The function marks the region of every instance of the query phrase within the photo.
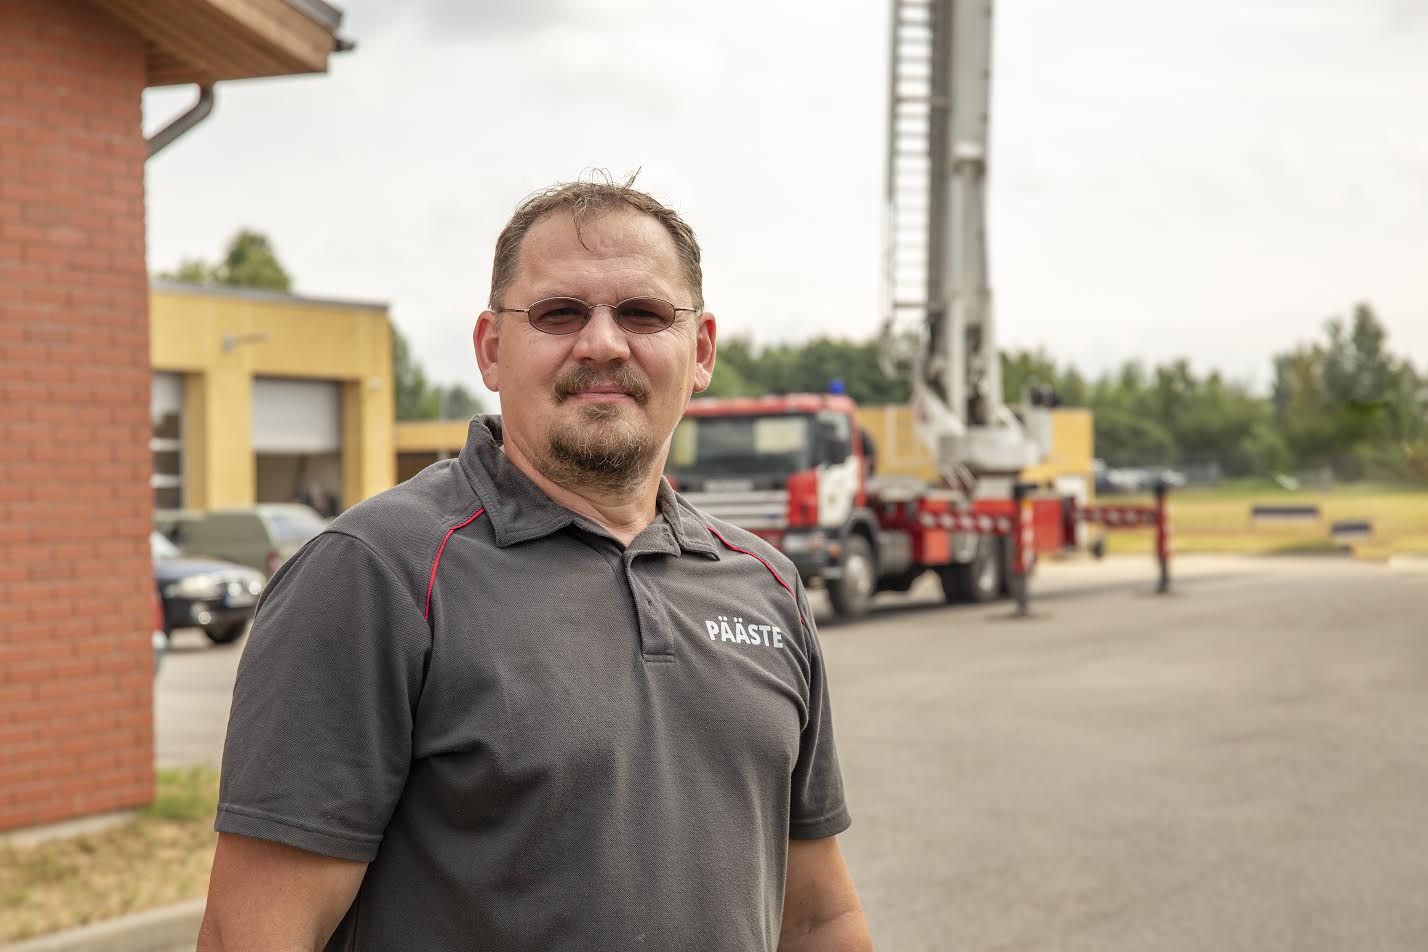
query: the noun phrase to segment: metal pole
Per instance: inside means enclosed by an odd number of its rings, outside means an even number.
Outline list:
[[[1167,594],[1170,589],[1170,573],[1169,566],[1171,550],[1167,484],[1162,478],[1155,485],[1157,544],[1157,555],[1159,567],[1159,580],[1157,594]]]
[[[1012,492],[1013,504],[1012,537],[1013,552],[1012,567],[1012,590],[1016,603],[1016,617],[1025,617],[1029,614],[1027,572],[1029,558],[1028,545],[1031,528],[1027,503],[1027,486],[1018,480],[1013,483]]]

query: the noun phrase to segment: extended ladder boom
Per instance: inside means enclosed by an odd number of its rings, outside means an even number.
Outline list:
[[[886,204],[888,242],[885,260],[886,335],[911,340],[913,417],[944,478],[957,483],[968,470],[973,476],[1013,474],[1036,461],[1039,454],[1003,401],[988,279],[985,211],[992,11],[990,0],[893,0],[893,12]]]

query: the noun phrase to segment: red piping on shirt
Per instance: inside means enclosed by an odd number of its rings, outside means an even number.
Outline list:
[[[426,599],[424,615],[424,620],[429,621],[430,604],[436,575],[440,560],[446,544],[453,533],[471,523],[485,512],[485,508],[481,507],[463,522],[448,529],[435,557],[432,567]]]
[[[753,557],[758,561],[772,574],[775,579],[794,599],[795,607],[799,614],[800,623],[806,626],[806,621],[797,600],[797,596],[793,589],[788,585],[770,563],[756,553],[752,551],[733,544],[723,537],[721,533],[712,526],[705,526],[727,549]]]

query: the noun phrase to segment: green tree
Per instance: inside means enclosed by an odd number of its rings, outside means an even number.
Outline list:
[[[291,276],[279,261],[271,242],[266,235],[250,229],[241,229],[230,242],[222,260],[214,271],[214,283],[229,286],[261,289],[290,293],[292,285]]]
[[[461,384],[434,385],[429,382],[422,368],[413,355],[408,340],[394,324],[392,328],[396,415],[397,421],[442,420],[461,420],[485,412],[482,401]]]
[[[172,272],[162,273],[160,277],[182,283],[200,285],[207,285],[216,283],[213,276],[213,266],[200,259],[184,258],[177,269]]]
[[[823,337],[802,343],[781,343],[758,348],[748,336],[733,336],[720,341],[714,376],[706,396],[755,396],[779,393],[808,392],[828,392],[836,379],[841,382],[845,392],[858,402],[869,405],[906,402],[909,390],[904,380],[891,378],[881,370],[878,340],[854,341]]]
[[[393,323],[392,340],[396,418],[400,421],[436,419],[439,415],[432,391],[422,368],[412,355],[409,343],[399,329]]]
[[[1324,339],[1275,356],[1273,398],[1275,417],[1291,450],[1301,465],[1332,468],[1340,477],[1357,478],[1377,469],[1392,473],[1424,434],[1424,398],[1413,366],[1388,352],[1386,331],[1369,305],[1357,304],[1349,323],[1333,318],[1324,324]]]
[[[160,274],[163,278],[185,283],[261,289],[290,293],[293,279],[280,262],[269,238],[261,232],[246,228],[239,230],[229,242],[221,261],[213,265],[200,259],[184,258],[175,271]]]

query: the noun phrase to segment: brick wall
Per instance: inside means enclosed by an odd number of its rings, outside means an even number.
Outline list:
[[[153,792],[152,631],[154,586],[147,539],[151,517],[148,401],[150,386],[143,182],[146,151],[141,131],[141,96],[145,81],[145,52],[139,36],[82,0],[0,0],[0,830],[145,804]]]

